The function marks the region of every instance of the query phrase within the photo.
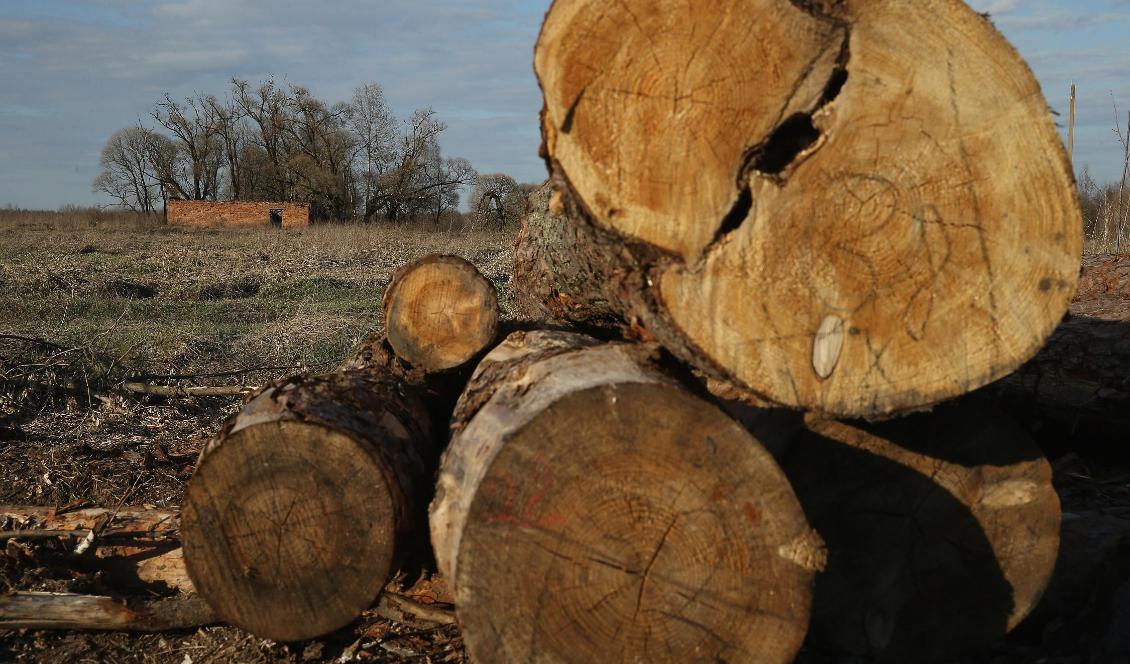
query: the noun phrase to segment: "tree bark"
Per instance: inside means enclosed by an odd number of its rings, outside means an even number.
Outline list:
[[[439,456],[431,417],[419,390],[392,376],[388,370],[376,366],[312,378],[293,378],[262,391],[206,446],[187,491],[182,520],[182,537],[188,571],[197,590],[224,620],[267,638],[286,641],[320,636],[349,623],[371,604],[392,573],[414,550],[431,492],[431,479]]]
[[[398,269],[382,299],[388,341],[397,354],[414,367],[433,372],[457,368],[480,356],[496,338],[500,316],[496,289],[469,261],[453,256],[428,256]]]
[[[439,567],[452,586],[468,652],[475,661],[576,662],[609,661],[723,661],[790,662],[797,653],[807,628],[811,583],[824,558],[820,539],[810,528],[779,467],[750,435],[712,406],[683,391],[649,365],[654,346],[605,344],[572,333],[532,332],[513,334],[481,362],[453,417],[454,438],[443,459],[431,515],[432,539]]]
[[[548,13],[535,51],[535,67],[545,98],[542,124],[545,156],[570,221],[613,237],[620,246],[601,272],[610,279],[602,293],[620,315],[643,326],[671,351],[717,381],[771,403],[842,416],[883,416],[940,403],[1003,377],[1035,354],[1061,318],[1074,291],[1081,246],[1081,216],[1069,163],[1038,84],[1026,65],[989,22],[956,0],[926,5],[886,0],[876,2],[714,1],[691,12],[674,0],[629,0],[610,7],[596,0],[557,0]]]
[[[1057,559],[1061,513],[1048,462],[1015,423],[990,408],[965,400],[932,412],[879,424],[848,424],[807,416],[804,429],[789,447],[781,462],[809,518],[828,544],[828,568],[817,580],[813,608],[812,638],[817,642],[884,662],[942,662],[997,641],[1020,622],[1038,602],[1052,574]]]

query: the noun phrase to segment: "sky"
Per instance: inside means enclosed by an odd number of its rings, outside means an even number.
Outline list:
[[[109,202],[91,190],[102,145],[114,130],[147,119],[151,106],[167,92],[177,99],[196,92],[222,93],[233,76],[256,81],[272,76],[306,87],[328,102],[348,99],[357,84],[379,82],[395,111],[404,116],[417,107],[432,106],[448,127],[442,142],[446,155],[467,157],[480,172],[507,172],[521,181],[541,181],[546,171],[537,156],[540,95],[532,70],[532,47],[549,0],[204,0],[0,0],[0,204],[51,210],[65,204],[96,204]],[[1068,91],[1072,80],[1080,86],[1076,165],[1087,165],[1096,181],[1114,181],[1121,175],[1121,155],[1113,129],[1112,95],[1120,104],[1123,125],[1130,106],[1130,0],[972,0],[974,9],[991,12],[995,23],[1027,59],[1042,84],[1050,106],[1066,116]]]

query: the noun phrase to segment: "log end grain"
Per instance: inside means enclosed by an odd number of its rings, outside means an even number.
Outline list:
[[[373,456],[350,437],[319,425],[293,421],[259,423],[240,429],[203,458],[189,486],[181,524],[187,569],[195,587],[224,620],[267,638],[288,641],[320,636],[348,624],[375,600],[392,568],[396,535],[394,505],[385,474]]]
[[[500,313],[496,289],[470,262],[456,256],[430,256],[403,267],[394,276],[382,301],[388,340],[396,354],[415,367],[429,371],[443,371],[465,365],[485,351],[497,336]]]

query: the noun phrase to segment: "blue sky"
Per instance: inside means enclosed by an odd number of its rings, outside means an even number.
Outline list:
[[[443,141],[447,155],[467,157],[482,172],[503,171],[528,182],[542,180],[545,170],[537,156],[539,93],[531,69],[531,50],[548,0],[335,0],[331,2],[281,2],[274,0],[0,0],[0,204],[51,209],[66,203],[104,203],[90,191],[102,145],[112,131],[146,117],[153,103],[165,93],[222,92],[232,76],[256,80],[272,74],[309,87],[329,102],[348,98],[357,83],[380,82],[393,106],[402,114],[430,104],[450,127]],[[997,25],[1028,60],[1042,82],[1050,105],[1066,115],[1068,87],[1073,80],[1079,84],[1080,114],[1075,162],[1088,165],[1097,180],[1115,180],[1122,166],[1113,128],[1112,91],[1124,113],[1130,109],[1130,0],[974,0],[975,9],[992,12]]]

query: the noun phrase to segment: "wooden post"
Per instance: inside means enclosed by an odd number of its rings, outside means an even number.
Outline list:
[[[1068,156],[1074,166],[1074,153],[1077,97],[1076,92],[1076,84],[1072,82],[1070,94],[1070,105],[1068,135]]]

